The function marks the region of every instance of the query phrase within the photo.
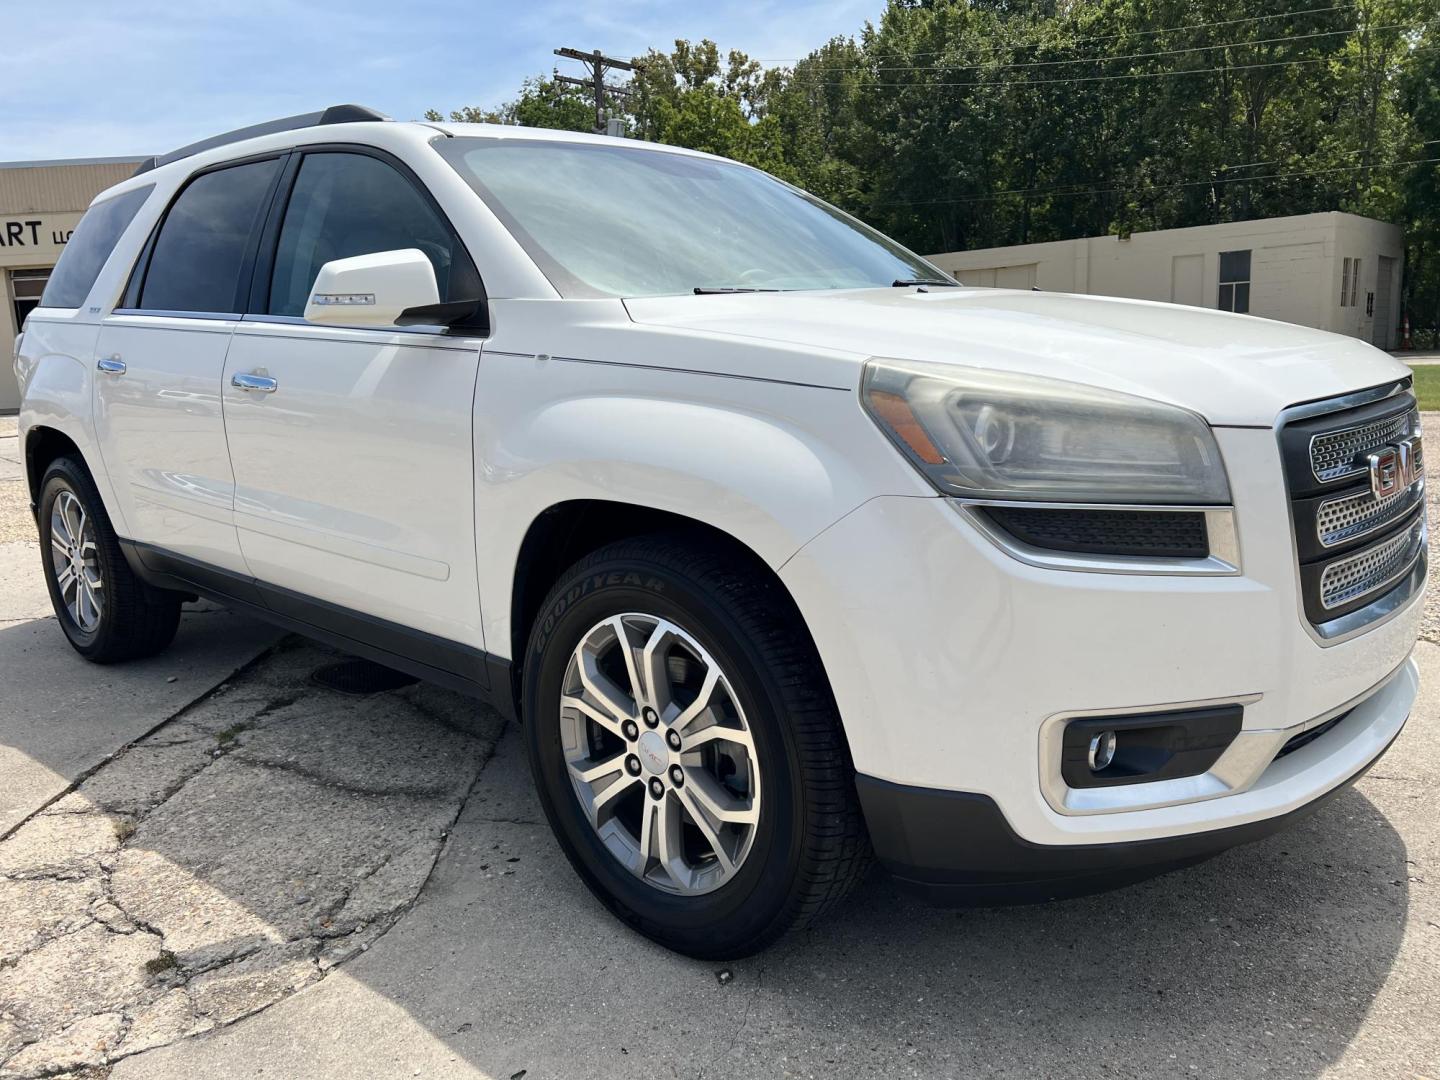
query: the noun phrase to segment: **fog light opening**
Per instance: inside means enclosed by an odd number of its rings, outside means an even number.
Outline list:
[[[1109,767],[1114,761],[1117,743],[1117,737],[1114,730],[1105,730],[1093,736],[1089,743],[1088,754],[1088,764],[1091,771],[1097,773]]]

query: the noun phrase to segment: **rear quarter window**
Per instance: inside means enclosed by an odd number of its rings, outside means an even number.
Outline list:
[[[183,188],[167,212],[157,234],[140,293],[140,309],[204,313],[234,313],[243,310],[241,291],[243,274],[270,199],[272,186],[282,164],[278,158],[226,166],[199,174]]]
[[[76,309],[83,305],[100,272],[121,236],[154,190],[153,184],[128,191],[92,205],[79,222],[51,274],[40,301],[40,307]]]

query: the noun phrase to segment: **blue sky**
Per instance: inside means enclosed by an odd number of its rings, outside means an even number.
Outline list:
[[[552,47],[570,46],[626,56],[682,38],[714,38],[723,50],[740,48],[761,59],[801,56],[833,35],[858,33],[867,19],[878,18],[884,0],[714,0],[701,4],[679,0],[609,0],[598,2],[538,0],[515,4],[453,0],[243,0],[32,0],[6,4],[4,76],[0,81],[0,161],[157,153],[234,127],[342,102],[368,104],[399,119],[419,118],[426,108],[497,104],[512,96],[524,77],[560,66],[579,76],[577,66],[551,56]]]

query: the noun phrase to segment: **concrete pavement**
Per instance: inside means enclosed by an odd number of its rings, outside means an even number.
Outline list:
[[[919,906],[876,875],[835,915],[759,957],[732,965],[702,964],[669,954],[620,927],[582,888],[539,818],[518,740],[512,731],[486,769],[415,908],[365,954],[316,985],[237,1025],[120,1062],[112,1080],[169,1080],[271,1076],[562,1078],[1094,1076],[1433,1077],[1440,1068],[1440,912],[1436,887],[1440,806],[1440,648],[1422,643],[1424,702],[1391,753],[1370,776],[1286,833],[1196,867],[1111,894],[1044,906],[951,912]]]
[[[131,747],[0,843],[0,1077],[39,1077],[69,1069],[95,1066],[237,1021],[294,992],[370,946],[414,900],[503,725],[498,716],[457,695],[418,683],[372,697],[351,697],[316,683],[311,674],[337,662],[336,653],[292,639]]]
[[[281,636],[272,629],[204,605],[188,609],[173,647],[161,657],[130,665],[102,668],[86,663],[72,652],[55,622],[40,567],[38,540],[30,513],[15,419],[0,417],[0,779],[0,837],[67,788],[69,784],[254,658]]]

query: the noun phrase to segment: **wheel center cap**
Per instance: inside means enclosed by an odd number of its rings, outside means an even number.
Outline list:
[[[637,743],[637,750],[639,758],[649,772],[657,775],[664,772],[668,761],[668,753],[664,739],[658,731],[650,730],[643,733]]]

